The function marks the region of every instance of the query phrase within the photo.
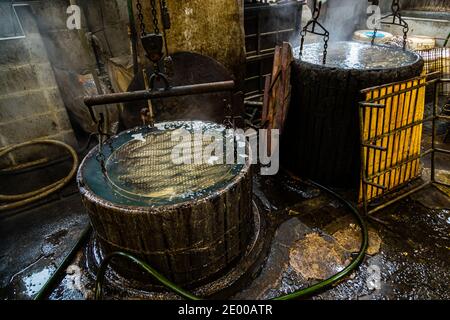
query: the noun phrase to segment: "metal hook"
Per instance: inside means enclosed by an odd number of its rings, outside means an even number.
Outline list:
[[[322,4],[322,3],[320,0],[318,6],[317,5],[317,0],[314,0],[314,5],[313,3],[314,8],[312,16],[312,19],[317,20],[319,18],[321,10]]]
[[[170,87],[170,85],[167,76],[164,74],[159,72],[155,72],[150,76],[149,81],[149,89],[152,90],[154,89],[154,85],[156,80],[158,80],[162,79],[162,80],[164,84],[164,90],[168,90]]]

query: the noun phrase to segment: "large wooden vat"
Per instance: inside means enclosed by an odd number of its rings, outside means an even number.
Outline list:
[[[306,45],[300,60],[298,48],[295,54],[297,58],[293,63],[291,80],[292,86],[292,98],[285,129],[282,137],[281,162],[284,167],[295,174],[330,186],[359,187],[360,165],[360,146],[358,102],[366,99],[359,90],[374,86],[408,79],[420,75],[423,68],[423,61],[417,53],[389,47],[352,42],[338,42],[329,44],[326,64],[322,65],[323,49],[322,43]]]
[[[155,128],[143,127],[124,132],[110,139],[104,147],[105,162],[103,175],[96,147],[89,153],[81,165],[77,177],[80,191],[103,255],[116,251],[126,251],[144,260],[179,285],[190,287],[215,279],[233,266],[246,250],[253,232],[253,214],[251,204],[251,190],[252,186],[249,164],[174,164],[171,160],[171,153],[177,141],[172,141],[172,131],[182,128],[190,132],[212,132],[225,134],[224,126],[197,121],[192,122],[170,122],[157,124]],[[141,281],[142,274],[133,264],[117,259],[113,264],[113,269],[120,275]]]

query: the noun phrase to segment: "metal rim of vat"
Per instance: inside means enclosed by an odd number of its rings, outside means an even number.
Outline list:
[[[154,206],[150,205],[146,206],[128,205],[118,204],[103,198],[95,193],[85,182],[83,174],[86,163],[92,159],[96,161],[95,157],[98,152],[99,146],[96,146],[87,154],[81,163],[77,173],[77,182],[80,194],[91,201],[97,203],[106,209],[110,209],[122,211],[129,213],[133,213],[152,212],[156,213],[173,211],[186,206],[190,206],[194,203],[206,202],[223,194],[226,193],[249,174],[251,167],[250,161],[248,159],[238,173],[232,179],[228,180],[224,187],[194,199],[189,199],[178,203]],[[130,134],[140,131],[143,127],[137,127],[128,131],[125,133]],[[183,123],[194,122],[192,121],[175,121],[169,122],[160,123],[160,125],[174,123]],[[125,132],[123,132],[109,138],[105,143],[115,140]],[[218,124],[208,121],[200,121],[205,124]]]
[[[254,220],[252,237],[243,255],[235,265],[223,275],[212,281],[196,287],[191,291],[196,295],[216,299],[222,299],[230,297],[247,284],[244,280],[251,280],[251,275],[255,274],[263,267],[264,254],[269,247],[267,246],[270,242],[266,237],[267,229],[266,222],[260,212],[260,207],[252,200],[252,207]],[[111,299],[118,298],[169,300],[180,299],[180,297],[169,291],[164,287],[158,285],[144,284],[138,281],[126,279],[109,266],[105,276],[105,284],[111,294]],[[103,258],[103,254],[96,238],[92,236],[84,250],[85,263],[90,279],[95,280],[98,268]]]
[[[331,70],[329,69],[339,70],[345,72],[371,72],[393,70],[399,70],[410,67],[414,65],[423,60],[423,58],[417,53],[411,50],[402,50],[404,49],[388,45],[375,43],[373,46],[387,48],[394,51],[406,53],[415,59],[405,65],[398,67],[389,67],[367,68],[361,69],[349,68],[341,67],[333,65],[332,66],[325,64],[313,63],[302,59],[296,55],[294,57],[295,62],[298,64],[303,64],[308,66],[312,68],[316,68],[320,70]],[[359,43],[360,45],[370,47],[370,44],[355,42],[357,41],[342,41],[349,43]],[[305,45],[304,50],[309,45]],[[333,44],[329,44],[330,47]]]

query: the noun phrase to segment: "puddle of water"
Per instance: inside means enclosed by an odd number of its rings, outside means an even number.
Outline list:
[[[22,281],[24,285],[24,294],[31,297],[38,293],[39,291],[45,284],[52,275],[55,269],[51,267],[47,267],[39,271],[26,276],[22,279]]]

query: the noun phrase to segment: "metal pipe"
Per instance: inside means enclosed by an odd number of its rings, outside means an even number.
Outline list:
[[[438,79],[433,79],[435,80],[430,80],[426,82],[417,84],[417,85],[403,89],[378,97],[371,99],[373,102],[382,100],[386,99],[390,97],[398,96],[404,93],[407,93],[417,89],[419,89],[426,86],[430,84],[430,83],[437,82]]]
[[[251,101],[247,100],[249,101],[244,101],[245,106],[246,105],[255,106],[262,106],[263,104],[263,102],[257,101]]]
[[[142,100],[155,99],[179,96],[201,94],[233,90],[235,87],[235,83],[232,79],[228,81],[224,81],[218,82],[172,87],[168,89],[155,89],[150,91],[144,90],[132,92],[116,93],[100,95],[96,95],[84,98],[84,103],[89,107],[100,105],[129,102]]]
[[[366,168],[366,160],[364,146],[363,147],[364,139],[364,134],[363,136],[364,128],[364,110],[361,106],[358,111],[359,111],[359,119],[360,141],[360,166],[361,164],[360,171],[361,178],[362,196],[364,213],[367,215],[368,209],[368,201],[367,192],[368,190],[367,186],[367,182],[366,184],[368,174]]]
[[[426,122],[433,121],[434,117],[430,116],[422,120],[418,120],[409,124],[406,125],[382,134],[380,134],[365,141],[362,143],[369,144],[374,141],[376,141],[386,137],[393,136],[393,135],[413,127],[421,125],[425,123]]]
[[[439,115],[438,114],[437,119],[450,121],[450,116],[443,115]]]
[[[400,200],[405,198],[414,193],[432,184],[431,182],[428,182],[418,187],[414,188],[407,192],[391,200],[384,203],[369,211],[368,210],[368,214],[372,214],[381,210],[387,207]]]
[[[396,169],[400,168],[406,164],[412,162],[416,160],[424,157],[432,153],[434,151],[430,149],[418,155],[411,157],[408,158],[404,161],[402,161],[386,169],[380,171],[375,174],[369,175],[367,178],[369,181],[373,179],[381,176],[390,171],[394,171]]]
[[[441,153],[445,154],[450,155],[450,150],[440,148],[436,148],[435,147],[434,152]]]
[[[360,106],[367,107],[381,108],[385,108],[386,106],[383,104],[367,102],[360,102]]]
[[[366,180],[362,181],[366,184],[371,185],[371,186],[379,189],[386,190],[387,188],[386,186],[372,182],[368,180]]]
[[[365,147],[374,149],[380,151],[387,151],[387,147],[386,147],[375,145],[368,143],[363,143],[364,148]]]
[[[375,89],[384,88],[390,86],[395,86],[395,85],[404,83],[404,79],[403,81],[399,81],[391,83],[386,85],[369,87],[364,89],[359,92],[363,93],[366,93]],[[420,80],[431,77],[431,76],[440,75],[441,73],[440,71],[436,71],[427,74],[408,79],[408,81]],[[439,79],[434,79],[427,81],[426,85],[428,85],[435,82],[439,80]],[[385,97],[389,97],[386,95],[382,96]],[[412,87],[408,89],[412,89],[415,87]],[[397,91],[393,94],[397,93]]]
[[[438,83],[437,81],[434,85],[434,93],[433,114],[432,126],[431,145],[431,149],[433,150],[431,156],[431,182],[435,182],[435,158],[436,148],[435,144],[436,130],[436,123],[437,113],[439,101],[439,96]]]

